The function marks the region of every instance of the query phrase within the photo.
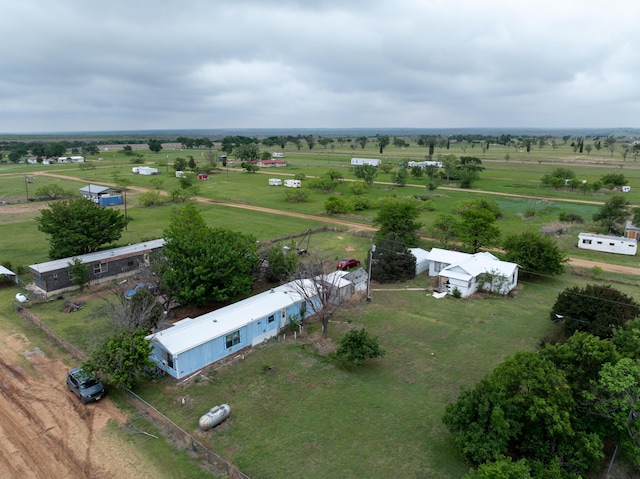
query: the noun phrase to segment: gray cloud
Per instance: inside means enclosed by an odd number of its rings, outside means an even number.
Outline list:
[[[3,6],[0,28],[10,41],[0,45],[0,132],[172,128],[275,127],[463,127],[480,126],[561,127],[638,126],[637,113],[640,91],[635,85],[640,71],[640,33],[633,22],[640,10],[634,1],[612,0],[605,5],[594,1],[529,1],[418,0],[322,1],[185,0],[178,2],[140,0],[104,2],[24,0]]]

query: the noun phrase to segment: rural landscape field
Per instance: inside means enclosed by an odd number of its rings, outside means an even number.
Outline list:
[[[456,239],[444,244],[437,220],[459,214],[461,204],[481,199],[498,208],[499,238],[482,250],[503,257],[503,238],[528,232],[544,232],[568,258],[561,275],[521,271],[517,287],[509,295],[475,294],[468,298],[434,298],[435,279],[423,273],[410,280],[371,284],[370,295],[341,306],[332,317],[324,339],[318,321],[310,321],[300,333],[281,335],[230,362],[204,371],[182,382],[168,376],[142,380],[133,392],[250,478],[423,478],[450,479],[464,477],[475,464],[467,461],[443,419],[447,407],[517,351],[534,351],[561,335],[562,325],[548,319],[557,298],[567,288],[607,284],[638,301],[640,258],[577,248],[579,232],[610,233],[594,217],[616,196],[628,202],[628,220],[640,202],[639,131],[611,131],[446,134],[416,135],[395,131],[366,135],[310,132],[304,135],[249,135],[256,159],[282,158],[287,166],[259,167],[240,157],[240,146],[226,153],[221,135],[193,133],[158,134],[151,140],[143,134],[3,136],[0,143],[0,263],[18,274],[20,285],[5,282],[0,289],[0,325],[5,353],[0,356],[24,382],[42,381],[56,393],[56,400],[39,409],[37,402],[47,403],[47,391],[38,392],[28,413],[14,416],[14,428],[29,427],[29,415],[55,415],[50,441],[69,442],[59,453],[70,459],[59,477],[118,477],[124,470],[129,477],[224,477],[223,472],[204,464],[146,420],[116,387],[109,386],[107,399],[84,407],[64,387],[64,374],[79,361],[51,342],[16,310],[15,294],[24,293],[32,300],[21,306],[79,350],[87,353],[112,330],[104,305],[127,284],[90,284],[82,291],[68,291],[43,302],[25,288],[32,280],[28,265],[49,261],[50,244],[35,219],[53,202],[76,195],[87,184],[123,189],[126,202],[113,208],[124,213],[128,224],[113,247],[162,238],[175,210],[192,203],[208,226],[254,235],[259,248],[274,244],[320,252],[330,268],[343,257],[357,258],[364,266],[376,241],[377,216],[387,197],[419,202],[417,241],[411,247],[469,249]],[[337,363],[332,354],[347,331],[363,327],[378,339],[386,354],[356,367]],[[8,156],[15,144],[32,142],[67,143],[66,154],[83,154],[85,162],[65,164],[28,163],[29,151],[12,161]],[[407,165],[423,161],[449,162],[471,157],[480,168],[470,184],[461,187],[460,179],[446,177],[444,164],[430,176]],[[604,455],[588,477],[602,477],[611,463],[610,477],[634,477],[628,455],[612,460],[616,444],[606,444]],[[354,194],[353,184],[363,183],[350,159],[376,159],[382,162],[365,193]],[[231,418],[209,431],[199,431],[198,418],[218,404],[230,404]],[[90,431],[73,431],[53,409],[71,408]],[[199,315],[221,304],[175,308],[171,320]],[[269,179],[300,179],[302,196],[293,199],[289,188],[269,185]],[[130,452],[115,466],[99,459],[101,447]],[[331,212],[327,205],[354,202],[354,196],[366,197],[366,206]],[[586,188],[607,177],[624,177],[624,184]],[[7,462],[18,448],[7,444],[7,439],[0,447]],[[208,137],[210,147],[194,146],[188,139]],[[156,169],[158,174],[142,175],[131,170],[143,166]],[[273,284],[256,280],[254,293],[268,290]],[[558,170],[567,175],[560,184],[547,181]],[[24,477],[46,477],[24,465]],[[33,449],[33,462],[50,459]],[[24,353],[35,348],[40,352],[34,361]],[[46,436],[47,423],[43,417],[37,425]],[[327,186],[318,181],[330,177],[337,181]],[[70,303],[82,305],[75,311],[64,309]],[[97,149],[88,154],[81,153],[88,144]],[[189,181],[175,175],[178,165]],[[63,439],[66,429],[79,436]],[[46,448],[48,443],[34,439],[34,444]],[[75,447],[83,440],[92,447]]]

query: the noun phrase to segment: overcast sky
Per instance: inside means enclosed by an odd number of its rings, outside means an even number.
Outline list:
[[[3,0],[0,16],[0,133],[162,129],[222,128],[517,127],[640,127],[640,3],[636,0],[508,0],[110,0],[101,2],[82,0]]]

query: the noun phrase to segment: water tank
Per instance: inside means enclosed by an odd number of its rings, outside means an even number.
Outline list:
[[[229,417],[231,410],[229,404],[222,404],[211,409],[199,419],[199,427],[204,431],[211,429],[219,424]]]
[[[21,293],[17,293],[15,296],[16,300],[21,303],[25,303],[29,301],[28,297],[25,294]]]

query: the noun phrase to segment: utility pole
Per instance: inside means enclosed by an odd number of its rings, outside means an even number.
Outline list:
[[[375,251],[376,246],[373,243],[373,236],[371,239],[371,247],[369,253],[368,269],[367,288],[367,302],[371,302],[372,301],[371,294],[371,276],[372,266],[373,254]]]

